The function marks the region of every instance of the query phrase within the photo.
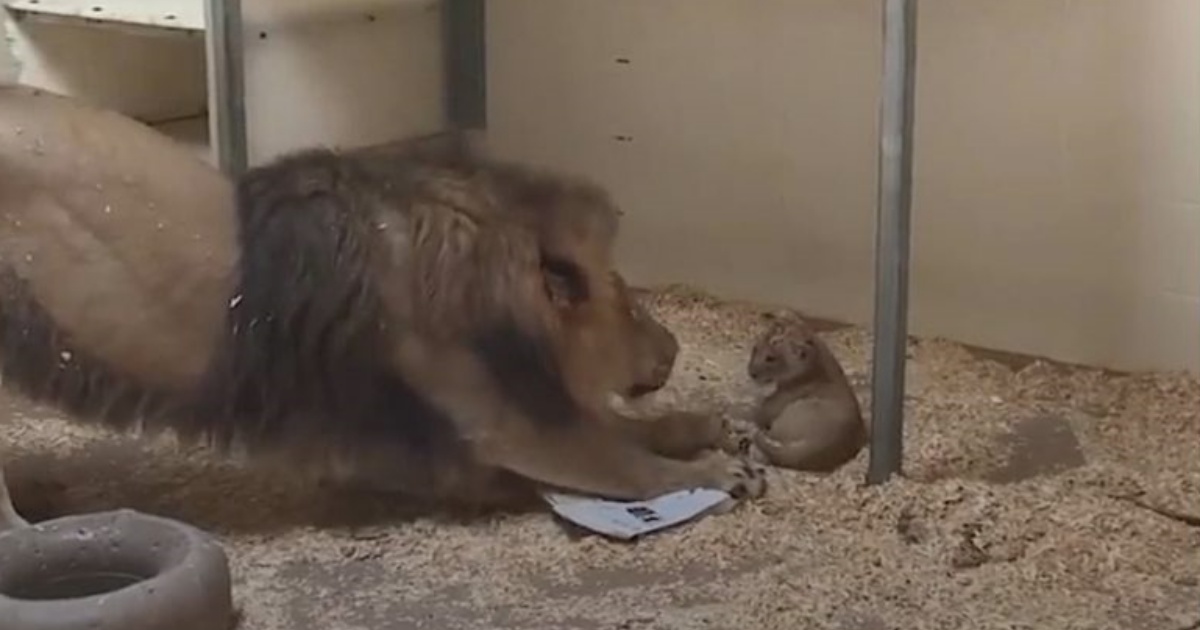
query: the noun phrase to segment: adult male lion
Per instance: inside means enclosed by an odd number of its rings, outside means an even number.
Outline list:
[[[300,462],[308,470],[364,479],[378,486],[440,498],[486,501],[512,490],[551,486],[621,498],[642,498],[689,486],[717,487],[748,496],[763,492],[761,475],[746,463],[719,455],[679,462],[654,455],[622,431],[604,403],[607,392],[637,393],[647,387],[637,370],[648,328],[637,318],[610,260],[616,215],[605,194],[589,184],[479,158],[456,164],[414,158],[408,161],[314,150],[285,157],[248,173],[237,189],[235,213],[224,178],[138,123],[55,96],[9,87],[0,91],[0,370],[9,386],[116,429],[139,425]],[[556,217],[572,217],[569,229],[542,230]]]

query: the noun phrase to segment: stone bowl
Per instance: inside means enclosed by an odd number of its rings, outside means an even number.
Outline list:
[[[64,517],[0,533],[0,628],[18,630],[229,630],[234,620],[229,567],[225,552],[210,534],[178,521],[124,509],[115,511]]]

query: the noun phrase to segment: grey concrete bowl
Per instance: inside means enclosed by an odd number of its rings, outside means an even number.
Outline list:
[[[19,630],[228,630],[233,619],[230,573],[227,558],[219,544],[208,534],[184,523],[131,510],[121,510],[60,518],[0,534],[0,629]]]

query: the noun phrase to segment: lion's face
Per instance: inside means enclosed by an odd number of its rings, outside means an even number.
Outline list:
[[[630,293],[621,278],[617,276],[620,297],[629,318],[624,322],[627,328],[627,337],[630,341],[629,358],[631,366],[630,386],[624,391],[627,397],[634,398],[656,391],[664,387],[673,369],[679,350],[678,341],[671,331],[655,319]]]
[[[666,383],[673,369],[680,346],[674,335],[633,298],[623,278],[616,271],[597,276],[577,275],[577,282],[586,283],[585,288],[575,290],[567,300],[555,300],[562,321],[564,366],[574,384],[587,383],[591,396],[615,393],[627,398],[636,398],[661,389]]]

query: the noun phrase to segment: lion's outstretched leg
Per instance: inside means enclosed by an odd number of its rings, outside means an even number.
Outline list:
[[[394,457],[386,461],[379,460],[372,464],[359,459],[349,475],[320,477],[318,482],[321,487],[334,490],[339,502],[344,497],[363,493],[367,496],[384,494],[413,502],[417,505],[433,506],[464,514],[485,514],[496,510],[507,511],[530,509],[544,504],[538,493],[537,484],[526,478],[505,470],[472,462],[442,460],[415,466]]]
[[[756,498],[765,492],[765,470],[759,466],[718,452],[694,461],[680,461],[657,455],[603,418],[587,417],[588,410],[572,405],[550,390],[530,390],[531,399],[520,402],[508,396],[471,352],[450,348],[432,348],[411,337],[401,350],[398,364],[404,374],[454,423],[480,464],[507,470],[546,486],[620,500],[643,500],[691,487],[724,490],[739,498]]]
[[[4,475],[3,470],[3,463],[0,459],[0,532],[26,526],[30,524],[20,516],[16,511],[11,499]]]
[[[500,448],[486,446],[479,451],[480,458],[493,465],[512,471],[548,486],[621,500],[645,500],[675,491],[694,488],[707,488],[723,490],[738,498],[754,498],[762,495],[766,484],[763,470],[756,465],[719,453],[690,461],[672,459],[654,453],[615,429],[593,422],[582,422],[565,426],[548,428],[542,431],[516,430],[506,432]]]
[[[656,454],[677,459],[689,459],[709,450],[718,449],[726,433],[726,424],[720,416],[678,411],[643,419],[612,413],[611,420],[613,426]]]

